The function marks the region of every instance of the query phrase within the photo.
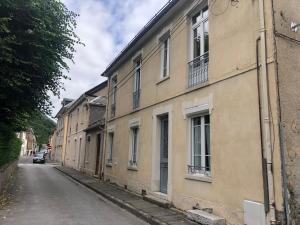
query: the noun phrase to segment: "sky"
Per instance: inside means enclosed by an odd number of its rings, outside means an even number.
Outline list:
[[[67,74],[72,80],[64,80],[65,91],[62,89],[60,99],[53,96],[51,98],[54,108],[52,115],[54,116],[59,110],[61,106],[61,102],[63,98],[70,98],[74,99],[78,98],[81,94],[105,80],[101,74],[109,64],[120,52],[147,22],[157,13],[160,8],[168,2],[167,0],[144,0],[140,1],[132,0],[62,0],[63,3],[71,10],[78,14],[76,32],[85,46],[79,45],[75,46],[76,52],[74,55],[75,64],[69,62],[70,72]]]

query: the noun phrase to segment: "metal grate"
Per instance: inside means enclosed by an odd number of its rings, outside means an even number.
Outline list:
[[[210,169],[209,167],[205,167],[197,166],[188,165],[188,173],[191,174],[202,174],[208,176],[210,176]]]
[[[208,68],[209,56],[208,52],[204,54],[203,55],[196,58],[193,61],[189,62],[188,84],[188,87],[192,87],[197,85],[200,84],[204,83],[208,81]]]

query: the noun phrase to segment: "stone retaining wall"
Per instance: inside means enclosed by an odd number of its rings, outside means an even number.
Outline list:
[[[0,168],[0,192],[1,194],[4,190],[4,188],[5,188],[10,176],[13,174],[17,167],[17,162],[18,162],[17,160],[13,162],[5,165]]]

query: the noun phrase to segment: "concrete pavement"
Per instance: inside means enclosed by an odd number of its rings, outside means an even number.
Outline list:
[[[145,225],[148,224],[121,208],[120,208],[86,188],[54,169],[55,164],[35,165],[32,164],[32,157],[27,157],[20,160],[19,168],[17,173],[16,184],[13,192],[13,202],[0,211],[0,224],[3,225]]]
[[[133,193],[129,192],[122,188],[99,180],[72,169],[64,167],[58,166],[57,169],[62,172],[94,191],[100,194],[114,203],[118,205],[139,217],[151,224],[158,225],[200,225],[197,223],[195,223],[187,219],[185,215],[181,212],[177,210],[173,209],[162,208],[157,205],[145,200],[140,196]]]

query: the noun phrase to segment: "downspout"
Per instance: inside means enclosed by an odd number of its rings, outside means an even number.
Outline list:
[[[261,148],[262,170],[263,183],[264,199],[264,203],[265,213],[267,214],[269,211],[269,196],[268,181],[267,166],[267,162],[264,156],[263,136],[262,121],[262,115],[261,96],[261,89],[260,78],[259,73],[260,75],[259,55],[259,48],[260,36],[256,41],[256,60],[257,80],[257,89],[258,95],[259,115],[260,141]]]
[[[103,149],[101,158],[102,160],[100,170],[99,178],[103,180],[104,178],[104,172],[106,157],[105,159],[106,153],[107,137],[107,128],[108,114],[108,110],[110,91],[110,80],[108,77],[107,92],[106,110],[106,112],[105,123],[103,131],[103,135],[104,139],[103,144]]]
[[[278,127],[279,131],[280,153],[281,159],[281,164],[282,184],[283,192],[284,208],[284,212],[286,225],[290,225],[289,210],[289,204],[288,181],[285,164],[286,160],[285,150],[284,139],[284,127],[282,119],[281,102],[279,91],[279,78],[278,57],[277,43],[276,36],[276,28],[275,19],[274,12],[275,14],[274,4],[274,0],[272,0],[272,13],[273,25],[274,45],[275,51],[274,55],[275,61],[275,65],[277,84],[277,89],[278,109],[278,113],[279,123]]]
[[[259,0],[259,9],[260,31],[260,37],[261,43],[260,47],[261,63],[261,83],[262,113],[263,125],[262,123],[263,129],[264,157],[267,162],[267,179],[268,183],[269,203],[269,211],[267,214],[267,223],[265,224],[272,225],[276,225],[275,198],[274,183],[273,166],[272,147],[271,142],[270,119],[269,105],[268,92],[268,80],[267,61],[266,38],[265,18],[264,5],[264,0]]]

